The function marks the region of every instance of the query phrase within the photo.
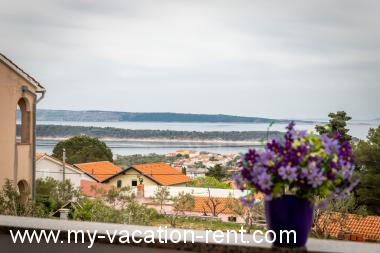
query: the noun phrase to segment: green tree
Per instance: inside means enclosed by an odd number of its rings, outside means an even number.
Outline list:
[[[330,119],[328,124],[323,126],[324,125],[317,125],[315,128],[318,133],[322,135],[322,134],[326,134],[331,137],[332,137],[335,132],[338,132],[340,135],[340,139],[342,142],[345,141],[351,141],[352,137],[348,134],[349,130],[349,129],[346,128],[347,124],[347,121],[351,120],[351,117],[346,114],[347,113],[343,111],[339,111],[335,113],[331,113],[328,115]]]
[[[72,215],[74,219],[102,222],[122,223],[133,224],[139,224],[146,225],[154,218],[158,216],[157,211],[151,208],[148,208],[137,202],[135,196],[130,187],[124,187],[120,189],[112,188],[110,190],[98,189],[94,187],[91,189],[97,193],[97,197],[93,200],[86,198],[80,201],[80,205],[74,206],[74,211]]]
[[[66,151],[66,162],[73,164],[76,163],[81,163],[99,161],[113,161],[113,155],[111,151],[104,142],[100,141],[99,139],[84,135],[79,135],[66,140],[61,141],[54,147],[52,156],[61,160],[62,160],[63,150],[65,147]]]
[[[198,161],[194,163],[194,167],[197,168],[205,168],[205,167],[202,161]]]
[[[218,164],[213,167],[209,169],[209,170],[206,174],[206,176],[208,176],[216,178],[217,180],[221,180],[225,178],[226,176],[226,172],[224,168],[220,165]]]
[[[243,204],[240,200],[235,198],[231,195],[230,194],[228,202],[226,203],[226,207],[230,209],[234,214],[240,217],[244,220],[244,227],[247,231],[247,233],[250,233],[255,227],[256,226],[266,227],[265,225],[264,202],[262,201],[258,201],[251,205],[247,206],[243,205]]]
[[[101,222],[120,223],[124,223],[123,218],[121,211],[107,205],[100,199],[93,199],[85,198],[80,201],[80,205],[75,205],[72,214],[73,219],[78,220],[86,221]]]
[[[148,208],[143,205],[139,203],[138,203],[136,199],[131,199],[125,209],[122,210],[123,215],[125,223],[132,224],[148,225],[152,219],[157,218],[159,215],[155,208]]]
[[[172,227],[176,227],[177,226],[177,222],[179,217],[184,215],[186,211],[192,210],[195,206],[195,202],[194,198],[190,193],[180,192],[179,194],[171,199],[172,201],[172,210],[173,212],[169,214],[165,211],[164,212],[165,216],[164,214],[165,219],[169,222]]]
[[[198,177],[192,180],[189,184],[189,186],[196,187],[210,188],[229,189],[231,188],[228,184],[224,183],[213,177],[207,176],[203,177]]]
[[[360,177],[360,184],[355,191],[359,205],[365,205],[369,213],[375,215],[380,215],[380,125],[376,128],[370,128],[366,141],[361,140],[356,144],[354,148],[355,162],[357,166],[358,170],[356,175]]]
[[[132,165],[139,164],[152,163],[163,162],[168,163],[172,163],[176,160],[181,158],[175,157],[166,157],[165,155],[161,155],[153,153],[145,155],[138,154],[125,156],[118,155],[116,160],[114,162],[115,164],[120,166],[123,167],[128,167]]]
[[[163,206],[165,202],[165,201],[169,199],[170,195],[168,187],[163,187],[159,186],[156,190],[154,194],[154,201],[160,205],[160,212],[162,215],[163,211]]]
[[[16,216],[27,216],[44,217],[46,216],[42,208],[34,203],[29,199],[24,203],[21,200],[21,196],[19,192],[13,184],[13,182],[7,179],[4,184],[0,190],[0,214]]]
[[[70,181],[71,180],[65,180],[64,182],[56,180],[52,178],[48,178],[44,179],[36,179],[36,203],[44,208],[45,212],[48,214],[55,211],[60,208],[69,201],[73,200],[79,197],[79,189],[76,189]]]

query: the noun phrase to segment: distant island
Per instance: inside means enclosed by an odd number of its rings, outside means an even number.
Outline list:
[[[37,111],[37,121],[62,121],[85,122],[160,122],[185,122],[192,123],[190,122],[199,123],[242,123],[285,123],[290,121],[287,119],[275,119],[256,117],[249,117],[218,114],[196,114],[182,113],[160,112],[148,112],[144,113],[128,112],[102,111],[81,111],[61,110],[39,109]],[[19,120],[20,116],[18,112],[17,117]],[[308,121],[297,121],[306,123]]]
[[[278,131],[272,131],[268,132],[264,131],[231,131],[227,132],[221,131],[209,131],[205,132],[195,131],[183,131],[161,130],[135,130],[107,127],[94,127],[74,126],[52,125],[37,125],[37,139],[63,139],[78,135],[87,135],[105,140],[110,140],[121,141],[125,140],[166,141],[170,141],[179,142],[183,141],[188,142],[203,142],[228,143],[232,142],[249,143],[260,143],[266,139],[268,134],[268,138],[281,138],[282,133]],[[17,133],[19,136],[20,130],[20,125],[17,125]]]

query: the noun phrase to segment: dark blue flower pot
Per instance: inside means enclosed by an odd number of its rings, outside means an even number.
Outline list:
[[[265,212],[268,229],[273,230],[276,234],[276,238],[273,245],[279,247],[288,247],[292,248],[299,247],[304,247],[306,243],[312,225],[313,211],[313,206],[307,200],[298,198],[298,197],[290,195],[286,195],[269,201],[265,201]],[[289,238],[289,243],[287,243],[287,237],[286,233],[282,233],[282,243],[280,239],[280,230],[294,230],[296,233],[296,241],[294,244],[294,238],[293,234],[290,234]]]

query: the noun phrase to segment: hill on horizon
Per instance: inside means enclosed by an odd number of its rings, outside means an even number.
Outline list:
[[[63,110],[39,109],[37,111],[37,121],[66,121],[89,122],[145,122],[194,122],[199,123],[203,122],[208,123],[216,123],[220,122],[227,123],[268,123],[272,122],[279,123],[284,123],[289,122],[289,120],[283,119],[275,119],[256,117],[237,116],[220,114],[200,114],[182,113],[160,112],[122,112],[110,111],[88,110],[81,111]],[[18,120],[20,117],[19,112],[17,116]],[[296,120],[299,122],[305,122],[307,121],[302,121]]]

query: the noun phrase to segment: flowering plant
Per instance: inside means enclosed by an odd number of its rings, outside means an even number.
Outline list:
[[[337,133],[332,139],[325,134],[320,136],[304,131],[294,130],[295,123],[291,121],[287,127],[287,131],[282,141],[274,140],[269,141],[263,150],[250,149],[246,154],[242,155],[238,165],[241,167],[241,172],[236,179],[240,189],[251,190],[253,194],[257,191],[262,192],[267,200],[287,194],[291,194],[308,200],[313,203],[317,197],[322,199],[339,196],[350,192],[355,185],[352,181],[352,174],[354,169],[352,155],[352,151],[349,142],[341,142]]]

